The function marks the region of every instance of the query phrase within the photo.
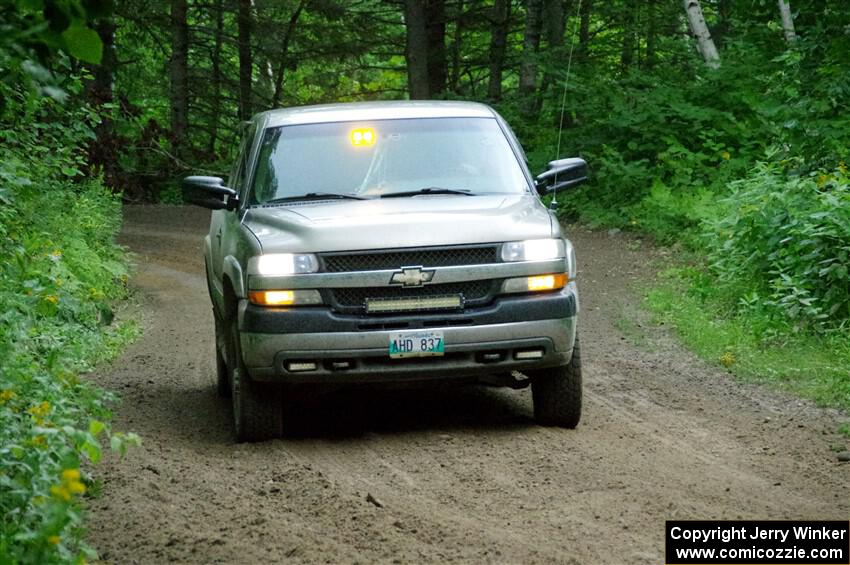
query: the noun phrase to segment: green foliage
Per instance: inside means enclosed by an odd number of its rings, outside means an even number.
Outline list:
[[[77,0],[11,0],[0,7],[0,82],[5,88],[0,90],[0,111],[8,109],[8,87],[20,91],[32,88],[42,95],[46,95],[62,99],[65,95],[61,87],[68,61],[63,61],[61,67],[51,69],[53,55],[59,51],[86,62],[95,64],[100,62],[103,46],[99,35],[88,26],[88,19],[108,13],[110,3],[105,0],[91,0],[84,2]],[[16,102],[26,101],[18,97]]]
[[[776,166],[761,164],[745,179],[731,183],[732,194],[717,203],[716,217],[704,223],[704,235],[711,275],[716,279],[716,294],[724,296],[729,309],[741,314],[764,318],[792,331],[850,332],[850,194],[850,186],[844,165],[837,171],[789,177]]]
[[[636,229],[651,233],[663,242],[683,241],[693,248],[701,247],[696,237],[701,221],[709,216],[713,200],[729,194],[729,183],[746,176],[756,162],[765,160],[793,162],[799,175],[833,167],[846,156],[850,145],[850,75],[847,63],[834,49],[850,46],[844,33],[829,35],[826,30],[810,29],[794,49],[767,40],[755,31],[725,46],[723,66],[717,70],[706,69],[701,63],[664,65],[641,69],[601,71],[602,63],[575,66],[569,80],[560,155],[585,156],[591,168],[591,182],[585,187],[559,196],[560,212],[564,217],[579,218],[590,224]],[[539,121],[530,124],[515,110],[521,101],[510,99],[501,107],[514,125],[527,150],[533,171],[542,172],[546,162],[556,157],[561,97],[545,98]],[[552,69],[564,81],[563,69]]]
[[[70,55],[85,62],[96,64],[100,62],[102,55],[103,46],[99,36],[95,31],[89,28],[83,23],[79,21],[74,21],[61,34],[65,47]]]
[[[92,557],[94,552],[82,543],[82,500],[92,482],[87,468],[101,459],[101,441],[120,451],[138,442],[137,436],[113,433],[107,423],[112,396],[80,379],[77,374],[91,369],[95,362],[114,356],[137,332],[133,323],[113,324],[112,304],[126,297],[127,265],[122,251],[112,240],[120,225],[121,201],[96,178],[84,178],[81,173],[86,169],[85,146],[93,140],[98,117],[82,103],[70,103],[82,90],[81,82],[68,71],[68,60],[60,56],[56,62],[65,74],[43,73],[44,68],[34,63],[7,66],[15,80],[0,83],[0,94],[4,102],[0,118],[0,257],[0,391],[0,563],[73,563]],[[0,62],[18,61],[28,53],[26,44],[0,45]],[[65,107],[58,100],[70,101]]]
[[[685,343],[702,356],[747,378],[765,379],[828,405],[850,408],[850,275],[850,210],[846,164],[850,155],[850,75],[846,54],[850,38],[843,30],[850,22],[838,4],[802,0],[795,5],[799,37],[793,48],[784,43],[779,27],[761,25],[777,21],[775,3],[724,16],[707,13],[712,27],[725,28],[721,69],[713,70],[679,48],[693,45],[665,40],[660,55],[665,64],[619,67],[601,39],[592,44],[594,51],[575,62],[569,79],[561,151],[557,152],[560,96],[545,98],[539,120],[531,123],[518,112],[521,101],[510,98],[501,106],[525,145],[533,172],[540,173],[554,157],[578,155],[588,160],[592,180],[584,187],[558,195],[559,215],[599,227],[617,227],[649,233],[662,242],[682,246],[694,266],[678,269],[650,295],[649,306],[678,331]],[[559,78],[558,96],[566,79],[562,67],[550,69]]]

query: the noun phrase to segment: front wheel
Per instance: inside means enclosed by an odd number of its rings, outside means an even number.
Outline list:
[[[539,424],[549,426],[557,426],[571,429],[576,427],[580,421],[582,406],[582,378],[580,348],[579,338],[576,336],[572,357],[570,363],[564,366],[548,368],[529,372],[528,376],[532,379],[532,393],[535,419]]]
[[[283,418],[280,391],[278,387],[252,381],[242,359],[238,328],[235,320],[230,323],[230,335],[228,341],[229,377],[233,409],[234,429],[237,441],[242,442],[258,442],[276,438],[282,435]]]

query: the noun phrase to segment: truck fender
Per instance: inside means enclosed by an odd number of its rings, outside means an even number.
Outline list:
[[[230,281],[237,299],[243,299],[247,297],[245,286],[245,282],[242,269],[236,258],[232,256],[228,256],[224,258],[222,271],[223,277],[227,277]]]

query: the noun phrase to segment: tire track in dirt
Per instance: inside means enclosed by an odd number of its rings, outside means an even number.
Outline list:
[[[116,362],[91,378],[122,396],[114,425],[141,433],[145,444],[123,460],[110,458],[97,471],[103,478],[102,495],[91,501],[91,541],[106,563],[255,563],[259,562],[358,563],[486,562],[507,563],[661,563],[665,518],[793,518],[846,519],[850,513],[850,465],[837,464],[829,446],[847,441],[833,432],[843,416],[783,395],[738,383],[684,351],[660,328],[644,327],[645,346],[636,347],[616,329],[618,320],[640,311],[631,286],[646,277],[663,252],[627,245],[626,238],[575,228],[568,230],[580,256],[581,324],[586,393],[585,417],[576,431],[542,428],[533,424],[529,392],[472,387],[350,393],[303,403],[296,418],[305,435],[251,446],[233,444],[228,403],[215,397],[212,319],[203,276],[202,241],[209,214],[197,208],[127,206],[122,242],[137,254],[138,272],[133,281],[139,292],[145,335]]]

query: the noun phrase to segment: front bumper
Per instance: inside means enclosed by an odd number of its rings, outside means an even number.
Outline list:
[[[385,317],[338,315],[323,307],[269,309],[242,303],[238,311],[243,359],[253,380],[287,383],[344,383],[414,381],[440,379],[473,379],[478,376],[564,365],[570,361],[575,338],[578,303],[575,286],[571,284],[563,291],[542,295],[502,297],[490,306],[461,313],[417,314]],[[402,331],[438,330],[444,332],[445,356],[392,359],[388,356],[389,337]],[[289,372],[285,363],[293,360],[316,361],[318,369],[307,372]],[[544,356],[531,360],[515,359],[516,351],[540,348]],[[499,360],[484,359],[483,352],[499,353]],[[348,362],[348,369],[333,368],[335,362]]]

